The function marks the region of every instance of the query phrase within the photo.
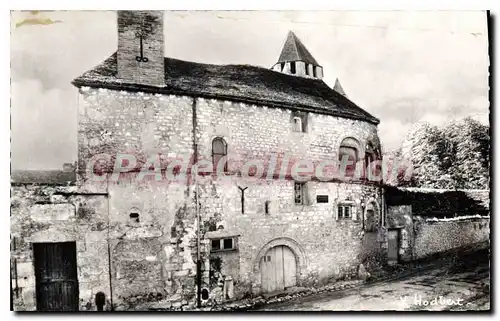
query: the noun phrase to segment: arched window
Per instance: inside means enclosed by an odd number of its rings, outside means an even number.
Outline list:
[[[364,165],[365,173],[365,178],[370,179],[368,176],[370,172],[368,170],[368,166],[370,166],[371,173],[372,177],[376,177],[380,174],[381,168],[381,164],[375,165],[377,164],[371,164],[377,160],[381,160],[380,153],[373,143],[369,142],[368,142],[365,149]]]
[[[365,211],[365,224],[364,224],[366,233],[367,232],[372,232],[376,231],[377,221],[378,216],[378,211],[377,207],[373,202],[369,202]]]
[[[219,137],[217,137],[213,139],[212,144],[212,157],[214,169],[217,169],[219,163],[221,159],[227,156],[227,145],[223,138]],[[224,163],[224,171],[227,171],[227,160],[225,160]]]
[[[297,117],[293,117],[293,130],[296,132],[301,132],[303,131],[302,126],[302,121],[300,117],[296,116]]]
[[[353,138],[345,138],[341,143],[339,151],[339,161],[341,166],[340,169],[342,170],[343,166],[342,165],[342,161],[349,162],[345,168],[345,172],[344,177],[350,177],[354,176],[356,166],[359,156],[359,144],[357,140]]]

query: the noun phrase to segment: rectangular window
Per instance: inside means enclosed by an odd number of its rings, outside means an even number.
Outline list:
[[[212,245],[211,243],[212,250],[220,250],[220,240],[216,239],[218,240],[213,240],[211,241]]]
[[[296,72],[296,67],[295,62],[290,62],[290,72],[293,74],[297,73]]]
[[[227,237],[229,238],[217,239],[212,239],[211,242],[211,252],[223,251],[228,250],[232,250],[236,248],[235,243],[235,238],[231,237]]]
[[[339,205],[338,208],[338,219],[350,219],[352,216],[352,206],[350,205]]]
[[[295,182],[294,187],[295,204],[304,204],[305,185],[305,183]]]
[[[313,68],[313,77],[317,78],[315,77],[317,77],[316,74],[317,76],[316,68],[318,67],[314,66],[313,66],[312,70]]]
[[[223,244],[223,249],[233,249],[233,239],[229,238],[228,239],[224,239]]]

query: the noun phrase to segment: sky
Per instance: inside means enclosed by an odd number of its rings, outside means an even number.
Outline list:
[[[289,30],[294,31],[319,63],[323,66],[325,82],[332,87],[338,77],[348,98],[381,120],[378,127],[383,150],[388,151],[399,147],[402,139],[413,124],[424,120],[440,127],[453,120],[469,116],[489,125],[488,76],[488,41],[486,12],[480,11],[166,11],[165,16],[165,55],[178,59],[217,64],[248,64],[270,68],[277,60]],[[117,49],[116,13],[111,11],[57,11],[39,13],[11,12],[11,161],[13,169],[61,169],[63,163],[77,161],[77,114],[78,90],[69,83],[79,75],[99,64]],[[55,23],[40,24],[18,23],[34,17]]]

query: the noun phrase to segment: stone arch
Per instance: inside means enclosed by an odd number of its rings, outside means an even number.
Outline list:
[[[381,217],[381,211],[380,206],[377,200],[373,197],[371,197],[366,201],[363,213],[363,227],[364,225],[365,227],[368,210],[370,210],[370,205],[375,211],[375,218],[376,218],[375,222],[377,225],[379,221],[380,223]]]
[[[297,259],[297,274],[300,275],[301,271],[303,271],[307,264],[305,252],[301,245],[296,241],[290,238],[286,237],[280,237],[272,240],[265,244],[258,253],[254,261],[253,265],[253,269],[254,273],[258,274],[260,269],[260,261],[265,254],[272,248],[278,246],[287,246],[293,252]]]
[[[302,277],[307,266],[307,260],[306,253],[302,246],[296,241],[290,238],[286,237],[280,237],[272,240],[265,244],[260,250],[254,260],[253,264],[252,287],[252,291],[255,296],[259,293],[262,293],[262,284],[260,266],[260,262],[264,255],[271,249],[278,246],[284,246],[288,247],[295,256],[296,260],[296,284],[300,285]]]
[[[365,154],[365,147],[361,140],[353,136],[346,136],[344,137],[338,141],[338,145],[336,147],[336,152],[339,153],[340,148],[343,146],[347,146],[352,147],[357,149],[358,155],[358,159],[363,159]]]

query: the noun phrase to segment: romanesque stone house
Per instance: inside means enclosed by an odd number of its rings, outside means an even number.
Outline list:
[[[79,91],[77,180],[69,184],[35,185],[26,182],[12,185],[12,242],[14,302],[16,310],[99,309],[102,301],[105,309],[124,309],[145,302],[162,302],[164,307],[193,306],[199,301],[206,304],[266,293],[276,293],[297,286],[312,287],[356,276],[360,264],[370,265],[384,260],[386,246],[383,227],[382,185],[356,176],[348,165],[345,179],[324,179],[316,170],[308,180],[297,179],[290,168],[311,160],[315,169],[320,162],[340,159],[343,155],[361,165],[380,158],[380,144],[377,132],[378,119],[359,107],[347,97],[338,82],[333,90],[322,80],[324,69],[293,32],[289,33],[277,61],[271,69],[247,65],[211,65],[163,57],[165,43],[163,13],[151,11],[118,11],[118,50],[99,65],[72,81]],[[203,161],[219,164],[224,161],[215,175],[208,166],[193,179],[193,164]]]

